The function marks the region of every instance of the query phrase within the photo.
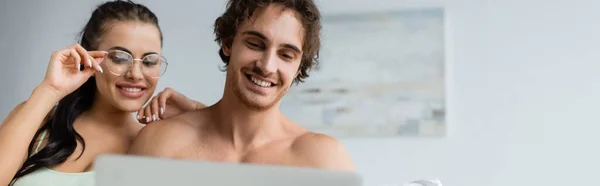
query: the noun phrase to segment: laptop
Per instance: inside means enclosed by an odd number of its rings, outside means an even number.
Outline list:
[[[362,186],[362,179],[358,174],[347,172],[341,172],[307,168],[250,164],[206,162],[202,161],[182,160],[124,155],[102,155],[97,158],[95,162],[95,186],[203,186]]]

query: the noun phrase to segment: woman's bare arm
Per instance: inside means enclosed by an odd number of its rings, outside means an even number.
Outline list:
[[[33,92],[28,100],[18,105],[4,120],[0,126],[0,185],[8,185],[26,158],[29,144],[38,129],[39,129],[45,118],[55,105],[60,99],[57,93],[50,88],[42,85],[39,85]]]

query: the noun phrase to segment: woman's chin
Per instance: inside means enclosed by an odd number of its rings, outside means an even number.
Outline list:
[[[125,112],[136,112],[140,110],[143,107],[144,103],[140,101],[126,100],[128,101],[118,101],[118,105],[117,108]]]

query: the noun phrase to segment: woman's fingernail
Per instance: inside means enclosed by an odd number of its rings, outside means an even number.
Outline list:
[[[146,117],[146,122],[149,123],[150,122],[150,118],[148,117]]]
[[[103,70],[99,65],[97,66],[100,72],[103,73]]]
[[[162,106],[160,109],[161,114],[164,114],[164,108]]]
[[[154,114],[152,115],[153,121],[156,121],[156,116]]]
[[[88,57],[88,61],[87,59],[90,69],[91,68],[93,67],[92,62],[92,61],[91,57]]]

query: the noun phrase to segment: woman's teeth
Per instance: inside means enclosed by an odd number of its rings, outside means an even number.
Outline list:
[[[120,89],[122,89],[128,92],[139,92],[143,89],[139,88],[133,88],[123,87]]]

